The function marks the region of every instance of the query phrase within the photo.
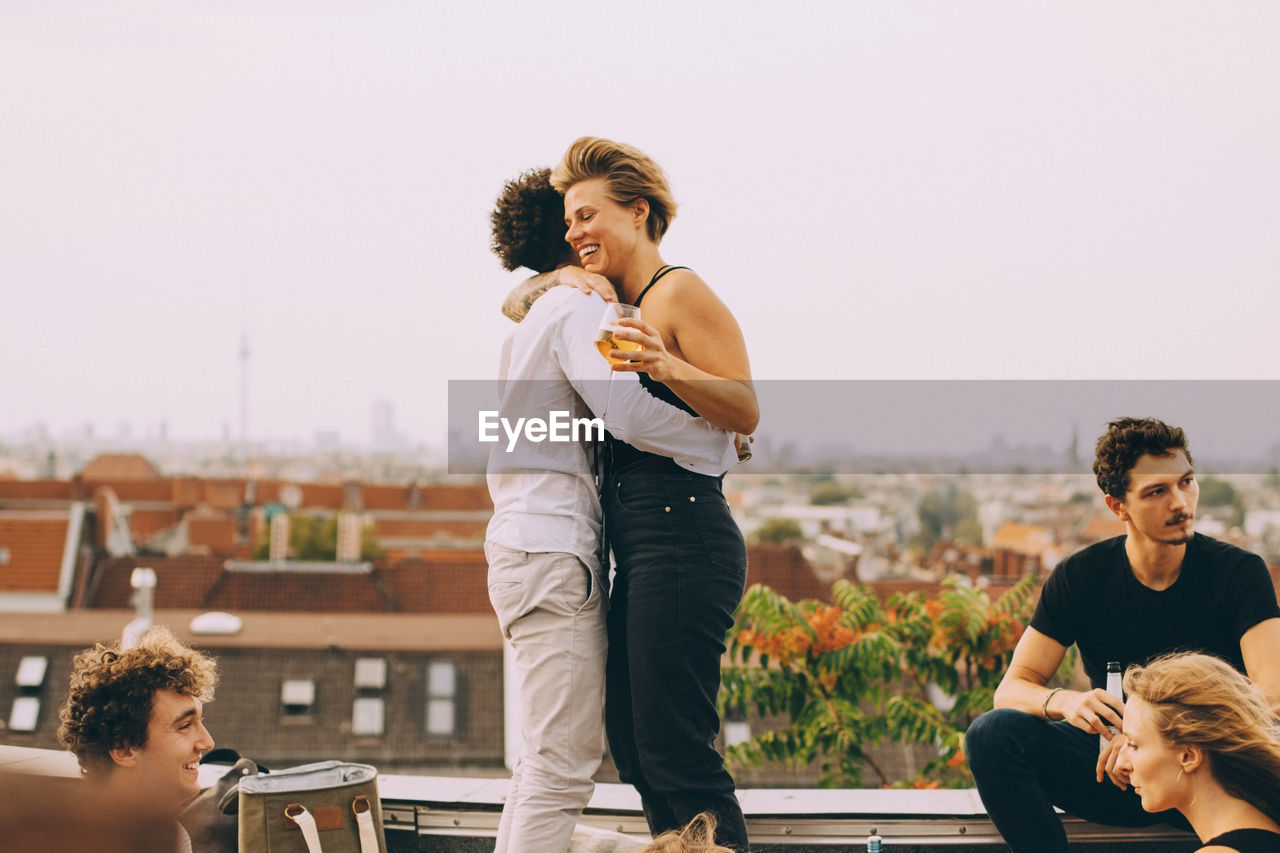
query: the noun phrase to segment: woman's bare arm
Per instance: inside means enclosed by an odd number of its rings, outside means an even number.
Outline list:
[[[656,327],[643,322],[618,336],[641,342],[646,348],[642,353],[627,353],[635,362],[614,366],[617,371],[647,372],[656,380],[661,381],[706,420],[729,431],[750,435],[759,422],[759,406],[750,376],[749,362],[742,332],[731,312],[700,278],[688,271],[678,271],[670,286],[647,297],[643,308],[667,327],[667,332],[680,354],[669,351]]]

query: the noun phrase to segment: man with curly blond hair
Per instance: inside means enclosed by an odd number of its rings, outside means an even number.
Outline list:
[[[76,756],[86,780],[115,808],[134,809],[149,815],[161,814],[175,818],[183,806],[200,791],[198,768],[201,757],[215,745],[203,722],[203,705],[212,699],[218,678],[216,661],[182,643],[166,628],[157,626],[144,633],[135,647],[123,649],[120,643],[100,644],[75,656],[68,699],[60,714],[59,740]],[[177,850],[190,850],[189,840],[179,826]]]

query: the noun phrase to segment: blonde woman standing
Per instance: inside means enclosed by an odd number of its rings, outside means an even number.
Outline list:
[[[725,636],[743,592],[746,574],[746,546],[723,495],[721,477],[696,474],[622,441],[612,440],[603,494],[607,535],[616,563],[608,617],[609,648],[606,675],[606,728],[611,752],[622,780],[637,787],[652,834],[681,829],[703,811],[717,820],[716,842],[736,850],[748,850],[746,829],[733,781],[714,745],[720,724],[716,704]],[[615,371],[636,372],[652,395],[733,433],[751,434],[760,417],[742,333],[729,309],[697,274],[664,261],[658,247],[677,209],[664,174],[652,159],[628,145],[586,136],[573,143],[551,175],[552,184],[565,195],[566,240],[585,271],[608,279],[622,302],[642,307],[642,318],[614,336],[643,345],[643,351],[614,351]]]

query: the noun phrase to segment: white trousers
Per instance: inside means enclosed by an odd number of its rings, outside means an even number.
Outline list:
[[[583,561],[568,553],[529,553],[486,542],[489,595],[503,633],[513,647],[522,712],[524,748],[516,764],[500,822],[495,853],[560,853],[568,849],[573,830],[594,789],[593,776],[603,756],[603,712],[606,647],[605,602],[600,584]]]

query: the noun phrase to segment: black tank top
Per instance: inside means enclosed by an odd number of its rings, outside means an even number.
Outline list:
[[[1217,845],[1231,848],[1244,853],[1280,853],[1280,834],[1264,829],[1237,829],[1222,834],[1206,842],[1206,846]]]
[[[669,458],[639,450],[610,436],[611,468],[617,472],[638,465],[651,465],[672,464]],[[655,397],[698,418],[697,413],[663,383],[653,379],[645,372],[638,373],[640,383]],[[644,297],[654,285],[668,273],[674,270],[689,268],[682,266],[663,265],[654,275],[635,300],[634,305],[639,308]]]

